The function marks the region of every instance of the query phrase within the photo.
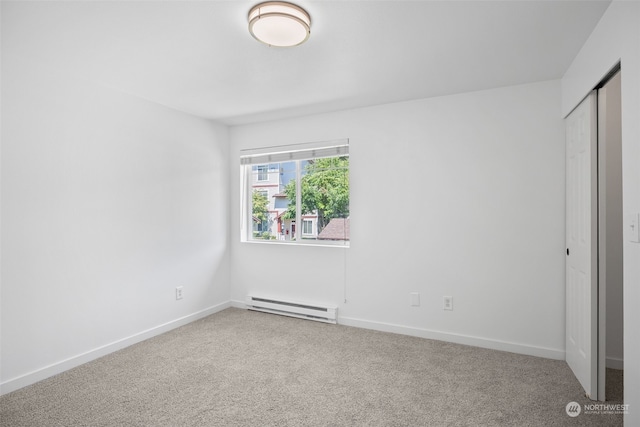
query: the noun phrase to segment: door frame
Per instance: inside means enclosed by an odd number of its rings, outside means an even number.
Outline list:
[[[597,121],[598,131],[597,135],[598,177],[598,253],[598,317],[598,383],[597,400],[606,401],[607,338],[607,323],[608,271],[610,267],[607,262],[607,250],[609,242],[608,235],[608,192],[611,188],[608,180],[611,176],[607,166],[610,153],[609,144],[613,143],[609,139],[608,128],[606,122],[609,112],[606,106],[608,91],[603,91],[611,80],[621,73],[621,66],[619,62],[605,77],[597,87]],[[621,92],[612,94],[618,98],[622,97]],[[622,159],[620,155],[620,164]]]

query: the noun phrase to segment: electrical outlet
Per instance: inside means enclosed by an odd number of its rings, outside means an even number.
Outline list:
[[[444,296],[443,299],[443,310],[453,310],[453,300],[452,296]]]
[[[176,287],[175,291],[176,299],[177,300],[183,299],[183,286],[178,286],[180,287]]]

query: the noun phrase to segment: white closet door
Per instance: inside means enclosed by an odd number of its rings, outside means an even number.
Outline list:
[[[566,118],[566,241],[567,248],[566,259],[566,361],[590,398],[597,399],[597,339],[598,335],[597,308],[597,126],[597,98],[595,90]]]

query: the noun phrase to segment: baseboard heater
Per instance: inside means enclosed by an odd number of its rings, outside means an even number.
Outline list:
[[[246,305],[248,309],[258,311],[282,315],[333,324],[337,324],[337,307],[307,303],[281,300],[250,295],[246,300]]]

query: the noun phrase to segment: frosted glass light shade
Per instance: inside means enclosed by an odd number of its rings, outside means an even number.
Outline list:
[[[309,38],[311,21],[308,13],[303,9],[293,4],[284,2],[273,1],[258,4],[251,9],[248,16],[249,24],[249,30],[253,37],[261,42],[270,46],[285,47],[296,46],[304,42]]]

